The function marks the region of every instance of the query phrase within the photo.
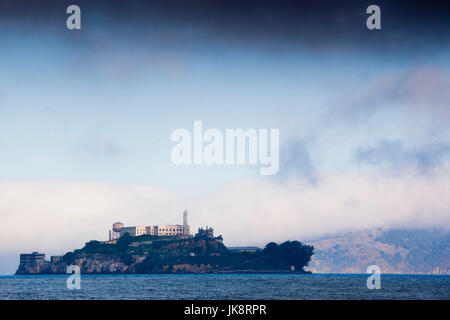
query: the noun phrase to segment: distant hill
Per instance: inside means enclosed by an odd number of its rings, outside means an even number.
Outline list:
[[[394,230],[372,229],[329,237],[307,242],[315,248],[315,253],[308,268],[314,273],[366,273],[366,268],[374,263],[380,267],[382,273],[407,274],[450,274],[450,233],[434,229],[402,230],[398,229]]]

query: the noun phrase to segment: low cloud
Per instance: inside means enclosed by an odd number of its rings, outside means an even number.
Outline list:
[[[311,156],[309,150],[309,143],[305,140],[293,139],[287,143],[287,144],[281,151],[280,160],[281,158],[279,173],[276,177],[283,179],[290,178],[305,179],[310,182],[313,183],[317,180],[317,170],[312,161]]]
[[[0,182],[0,214],[3,226],[0,236],[0,255],[39,250],[48,254],[61,254],[79,247],[91,239],[106,240],[111,224],[117,220],[129,225],[146,225],[170,223],[181,223],[181,214],[185,208],[189,209],[191,229],[194,233],[198,226],[214,226],[216,234],[223,234],[226,245],[264,245],[267,241],[302,240],[319,237],[326,234],[378,227],[429,227],[438,226],[450,228],[450,203],[447,198],[450,187],[450,169],[444,166],[434,168],[429,175],[417,174],[415,170],[406,170],[398,175],[378,173],[348,173],[324,175],[314,184],[293,180],[280,183],[262,179],[239,180],[207,194],[186,197],[155,186],[112,185],[88,183],[50,182]],[[2,270],[14,271],[16,265],[2,266]]]
[[[405,146],[403,142],[398,140],[381,140],[376,145],[368,147],[361,147],[357,149],[354,155],[354,159],[360,163],[383,168],[392,168],[396,169],[415,167],[422,172],[425,172],[442,164],[450,162],[450,144],[442,142],[440,143],[432,143],[418,146],[410,147]]]

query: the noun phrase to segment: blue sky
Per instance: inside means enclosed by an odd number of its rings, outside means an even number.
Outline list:
[[[0,58],[8,63],[2,66],[1,83],[1,148],[5,151],[0,158],[2,179],[92,181],[116,183],[157,183],[168,187],[203,190],[241,176],[257,175],[255,168],[223,167],[214,168],[174,167],[170,161],[170,133],[177,128],[184,127],[192,130],[193,120],[203,120],[205,127],[226,128],[280,128],[282,147],[288,148],[291,140],[308,141],[308,151],[316,166],[328,170],[359,170],[359,164],[349,161],[355,149],[375,145],[381,140],[400,140],[407,144],[448,141],[448,131],[444,122],[440,137],[429,137],[430,122],[421,124],[407,114],[399,114],[403,101],[392,101],[390,106],[374,111],[379,120],[374,123],[369,109],[375,96],[361,96],[382,78],[430,70],[444,74],[448,73],[448,48],[437,49],[426,55],[400,56],[394,53],[372,54],[362,48],[321,51],[299,46],[292,48],[259,48],[225,44],[194,32],[174,32],[181,45],[150,38],[145,44],[123,36],[87,30],[76,35],[89,45],[84,46],[72,41],[71,35],[28,33],[24,31],[2,31],[3,50]],[[107,38],[98,48],[94,43],[96,38]],[[434,109],[425,112],[433,117]]]

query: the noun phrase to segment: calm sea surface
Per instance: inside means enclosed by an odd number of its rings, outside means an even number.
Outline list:
[[[256,274],[246,275],[232,274],[234,275],[81,275],[81,290],[68,290],[66,286],[67,276],[0,276],[0,299],[443,299],[450,300],[450,276],[396,275],[381,275],[381,290],[369,290],[366,286],[367,275],[335,275],[331,274],[293,275]]]

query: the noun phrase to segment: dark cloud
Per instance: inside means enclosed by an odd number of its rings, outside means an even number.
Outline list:
[[[423,172],[446,163],[450,162],[450,144],[445,142],[439,143],[427,144],[415,147],[406,147],[402,141],[394,140],[383,140],[378,142],[375,146],[369,147],[362,147],[357,150],[354,155],[354,159],[361,164],[367,164],[378,167],[386,168],[393,168],[400,169],[404,167],[409,167],[413,166]]]
[[[360,88],[351,92],[347,92],[332,103],[332,107],[329,108],[328,119],[335,120],[349,124],[363,123],[371,120],[373,116],[381,112],[389,112],[402,111],[402,116],[414,118],[416,115],[420,118],[425,116],[433,120],[434,125],[442,124],[447,127],[450,122],[450,70],[443,68],[414,68],[406,71],[384,74],[366,84],[362,84]]]
[[[409,55],[430,45],[448,46],[450,24],[450,3],[436,0],[404,1],[394,1],[380,0],[374,2],[382,8],[382,31],[368,31],[365,22],[367,18],[366,8],[375,1],[327,0],[320,1],[306,0],[299,1],[287,0],[213,0],[169,1],[165,0],[139,1],[98,0],[94,1],[79,0],[75,2],[82,8],[83,37],[92,32],[103,32],[117,37],[120,32],[145,40],[148,33],[157,32],[168,37],[174,32],[194,30],[207,36],[210,41],[222,41],[231,45],[261,45],[273,48],[294,47],[309,47],[321,50],[337,47],[342,48],[355,48],[382,53],[388,51],[400,51]],[[81,33],[65,31],[65,8],[74,1],[65,1],[35,0],[31,2],[22,0],[7,0],[0,2],[0,24],[16,27],[23,26],[38,32],[61,32],[71,41]]]
[[[299,140],[295,139],[290,141],[282,148],[280,156],[280,168],[277,177],[281,179],[296,178],[301,178],[305,179],[311,183],[316,182],[317,178],[317,171],[311,159],[307,141]]]

